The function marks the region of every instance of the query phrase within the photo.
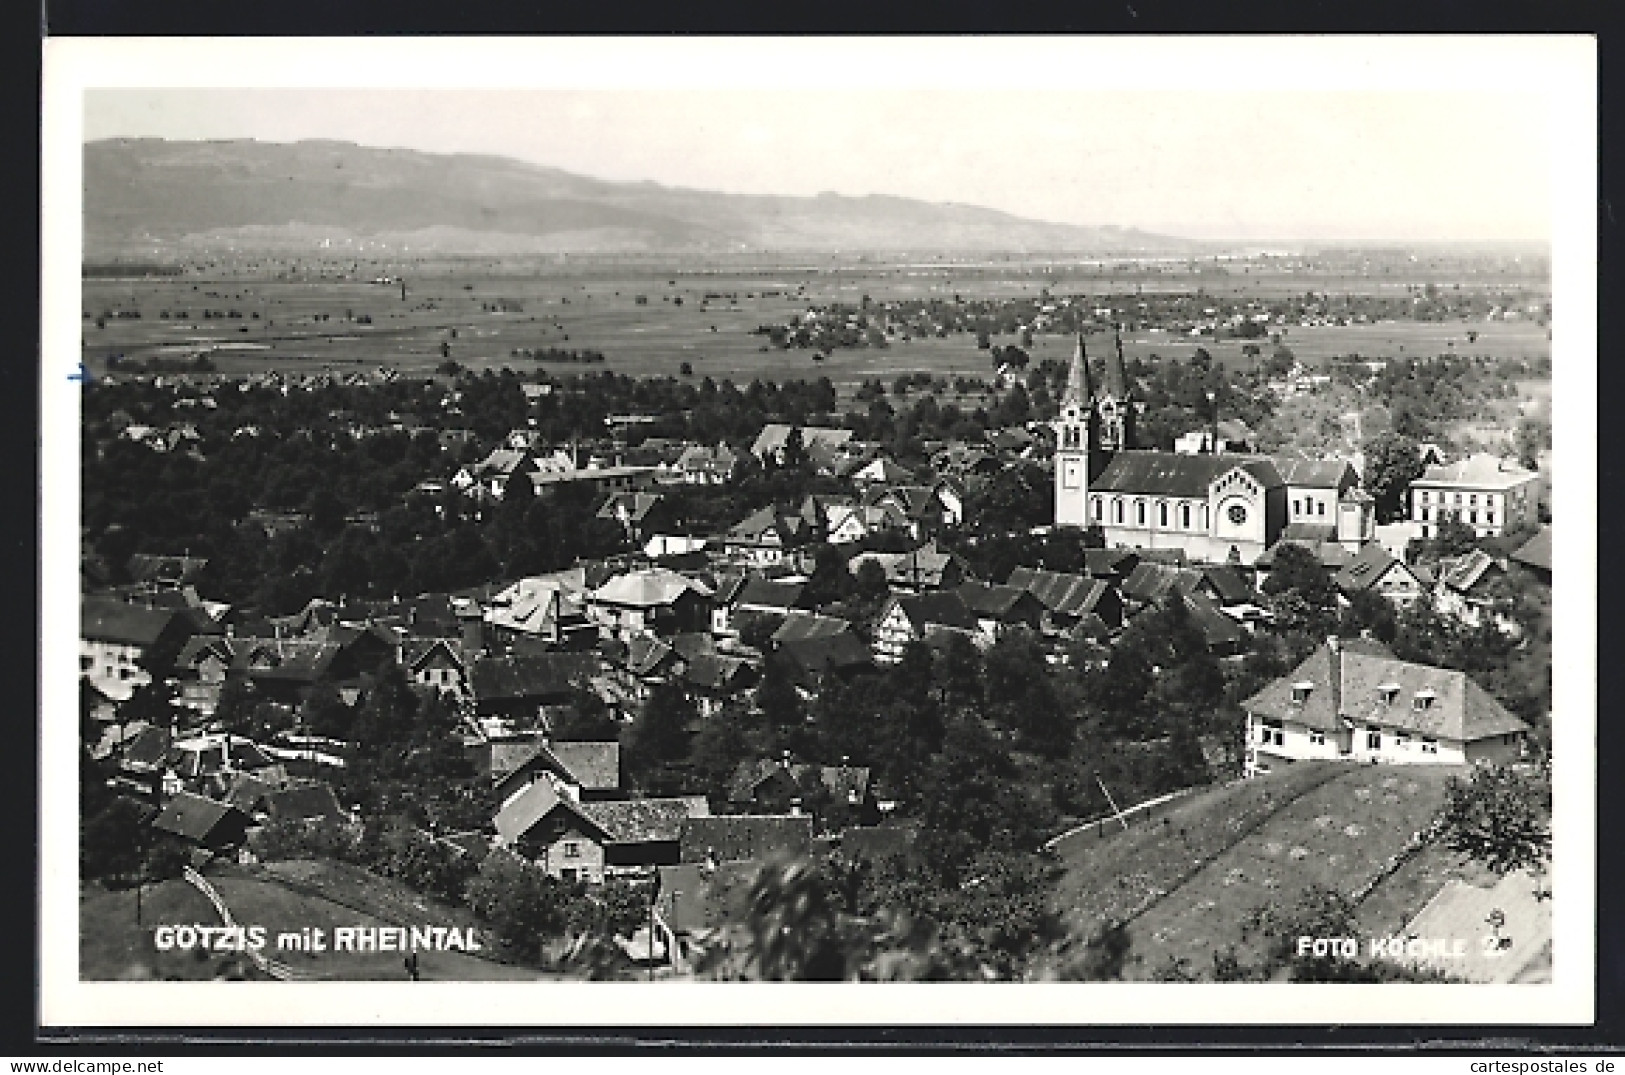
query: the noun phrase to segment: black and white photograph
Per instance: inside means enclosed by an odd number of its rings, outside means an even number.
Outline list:
[[[67,1024],[848,1022],[1585,1022],[1592,1017],[1595,947],[1595,55],[1588,38],[54,40],[46,52],[41,842],[43,1014]]]

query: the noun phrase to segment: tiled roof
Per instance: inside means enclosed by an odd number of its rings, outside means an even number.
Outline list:
[[[977,622],[957,592],[943,592],[895,597],[895,601],[903,610],[912,624],[919,628],[934,624],[969,631],[977,630]]]
[[[755,860],[779,853],[804,854],[810,849],[812,837],[812,819],[810,815],[728,815],[685,819],[681,828],[680,856],[683,862],[717,862]]]
[[[609,843],[677,842],[680,838],[684,821],[690,818],[710,816],[709,806],[704,796],[688,796],[676,798],[643,799],[582,803],[578,810],[599,826],[605,833]]]
[[[114,599],[87,597],[81,600],[80,636],[89,640],[143,646],[149,646],[156,642],[174,618],[175,612],[143,609]]]
[[[1154,451],[1122,451],[1117,453],[1090,487],[1091,492],[1136,494],[1193,498],[1206,497],[1211,483],[1239,466],[1268,489],[1284,484],[1273,463],[1268,458],[1240,455],[1210,454],[1192,455]]]
[[[793,609],[801,607],[806,589],[805,583],[780,582],[752,576],[735,598],[738,605],[754,605],[769,609]]]
[[[1405,662],[1381,653],[1376,644],[1347,640],[1335,655],[1327,645],[1319,648],[1292,671],[1242,703],[1249,713],[1293,721],[1325,732],[1341,731],[1343,718],[1356,724],[1391,728],[1423,736],[1466,742],[1527,730],[1527,726],[1462,672]],[[1312,683],[1307,700],[1293,701],[1294,683]],[[1415,699],[1428,691],[1433,701],[1425,708],[1417,709]]]
[[[1389,554],[1380,544],[1373,542],[1362,549],[1334,578],[1334,584],[1347,594],[1375,588],[1380,581],[1394,570],[1411,573],[1409,568]]]
[[[468,669],[470,688],[475,698],[482,700],[524,699],[567,694],[575,682],[584,682],[599,671],[600,663],[596,655],[589,653],[560,652],[522,657],[505,657],[483,656],[472,662]]]
[[[1029,590],[1049,611],[1068,616],[1080,616],[1093,611],[1110,588],[1110,584],[1103,579],[1018,566],[1011,573],[1006,585]]]
[[[199,842],[206,842],[223,823],[236,819],[245,825],[250,819],[240,810],[230,804],[182,791],[166,804],[151,824],[154,829]]]
[[[1255,601],[1258,597],[1253,588],[1238,568],[1227,565],[1220,565],[1203,568],[1202,575],[1215,593],[1220,604],[1225,605],[1232,605]]]
[[[1309,542],[1330,542],[1336,539],[1336,526],[1332,523],[1300,522],[1290,522],[1282,531],[1280,539],[1284,541]]]
[[[580,787],[588,791],[603,791],[620,789],[620,744],[615,741],[554,741],[547,748]]]
[[[852,624],[845,619],[804,612],[793,611],[785,617],[772,636],[772,641],[779,643],[831,637],[852,632]]]
[[[1444,585],[1459,592],[1465,592],[1472,589],[1496,563],[1495,559],[1481,549],[1473,549],[1460,556],[1441,561],[1439,581]]]
[[[791,661],[800,673],[794,678],[805,684],[809,679],[825,673],[869,666],[874,662],[868,647],[854,634],[846,632],[840,634],[822,637],[795,639],[778,643],[777,654]]]
[[[1202,580],[1202,574],[1198,571],[1142,561],[1122,584],[1122,592],[1125,597],[1142,602],[1156,601],[1175,594],[1183,596],[1193,592]]]
[[[669,928],[679,933],[715,928],[743,919],[747,909],[750,890],[761,864],[754,862],[723,862],[713,870],[697,862],[659,867],[659,894],[656,901],[656,909]]]
[[[713,690],[723,690],[739,681],[740,676],[751,668],[750,662],[743,658],[717,654],[703,654],[690,659],[683,673],[683,679],[693,685]]]
[[[1204,595],[1192,593],[1184,596],[1183,600],[1191,618],[1202,632],[1206,643],[1211,649],[1239,644],[1247,638],[1247,632],[1236,622],[1222,613],[1214,602]]]
[[[1344,460],[1312,460],[1280,456],[1271,458],[1283,481],[1289,486],[1300,488],[1313,488],[1336,489],[1346,482],[1353,483],[1356,479],[1351,464]]]
[[[590,826],[598,828],[597,823],[583,813],[577,805],[561,796],[549,780],[543,779],[531,783],[501,807],[494,819],[494,826],[499,836],[505,841],[511,843],[521,838],[554,809],[562,804],[573,813],[587,821]]]
[[[978,616],[999,617],[1009,615],[1025,597],[1031,598],[1029,591],[1023,588],[1006,585],[996,585],[972,580],[962,583],[956,590],[967,607]]]

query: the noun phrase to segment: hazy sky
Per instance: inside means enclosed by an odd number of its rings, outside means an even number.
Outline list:
[[[91,89],[85,94],[84,137],[154,136],[175,139],[254,138],[271,141],[324,138],[431,151],[496,153],[603,178],[753,193],[878,193],[981,205],[1048,221],[1133,226],[1203,239],[1546,241],[1550,217],[1548,104],[1533,91],[1109,91],[1040,89],[918,90],[881,87],[861,90],[637,90]]]

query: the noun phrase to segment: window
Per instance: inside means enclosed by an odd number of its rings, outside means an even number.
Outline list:
[[[1453,501],[1455,505],[1460,506],[1462,502],[1462,494],[1458,493],[1453,494]]]
[[[1409,745],[1410,741],[1410,735],[1405,732],[1399,732],[1396,737],[1396,742],[1398,746],[1405,747]]]
[[[1434,739],[1424,737],[1421,741],[1421,748],[1423,753],[1434,754],[1438,754],[1438,742]]]
[[[1121,499],[1114,500],[1114,513],[1115,517],[1114,521],[1119,524],[1123,523],[1124,519],[1124,514],[1123,503]]]
[[[126,681],[131,678],[132,670],[128,667],[120,667],[118,670],[118,678],[122,681]]]
[[[1294,516],[1301,514],[1301,502],[1295,498],[1292,503],[1292,511]]]
[[[564,856],[568,858],[580,858],[580,846],[579,842],[573,841],[567,841],[562,846]]]
[[[1476,494],[1469,494],[1469,506],[1477,506],[1478,498]]]
[[[1368,750],[1375,751],[1380,751],[1382,747],[1382,737],[1380,729],[1371,728],[1367,730],[1366,741],[1366,746]]]
[[[1486,525],[1494,525],[1494,513],[1486,510],[1484,520]]]
[[[89,655],[81,655],[79,659],[81,671],[89,671],[93,663],[93,658]]]
[[[1168,524],[1168,505],[1164,502],[1158,504],[1158,525],[1165,528]]]
[[[1140,526],[1144,526],[1146,522],[1146,516],[1145,503],[1142,501],[1136,501],[1136,524]]]
[[[1191,511],[1189,503],[1181,506],[1180,519],[1181,517],[1181,527],[1188,530],[1191,526]]]
[[[1420,512],[1420,516],[1423,521],[1429,520],[1429,508],[1423,507]]]
[[[1429,493],[1426,489],[1420,492],[1420,499],[1421,503],[1426,504],[1429,502]]]
[[[1317,746],[1324,745],[1325,741],[1325,735],[1324,731],[1317,729],[1311,729],[1308,734],[1310,743]]]
[[[1103,515],[1101,498],[1096,497],[1092,499],[1092,516],[1097,523],[1102,520]]]
[[[1227,511],[1227,517],[1232,524],[1238,526],[1245,524],[1248,516],[1246,508],[1240,504],[1234,504],[1229,507]]]
[[[1322,516],[1326,514],[1325,508],[1326,506],[1324,502],[1317,502],[1317,515]]]
[[[1417,711],[1424,711],[1430,709],[1435,697],[1434,693],[1429,690],[1425,689],[1416,693],[1413,702],[1413,709]]]
[[[1292,685],[1292,703],[1301,705],[1306,702],[1314,686],[1313,682],[1305,680],[1297,682]]]
[[[1284,746],[1284,728],[1281,721],[1265,718],[1260,721],[1259,730],[1259,742],[1264,745]]]

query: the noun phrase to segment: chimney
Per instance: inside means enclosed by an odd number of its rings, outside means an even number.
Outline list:
[[[802,802],[801,798],[797,797],[790,800],[790,815],[794,817],[798,817],[802,816]]]
[[[780,766],[787,771],[791,768],[791,752],[787,749],[781,750]]]
[[[1340,641],[1337,635],[1328,635],[1326,642],[1328,649],[1334,654],[1339,652]]]

